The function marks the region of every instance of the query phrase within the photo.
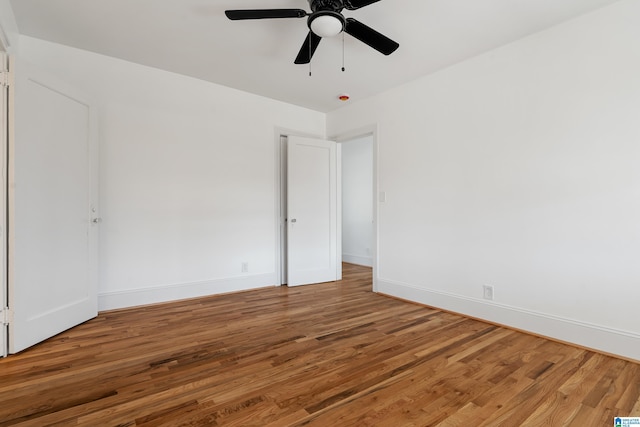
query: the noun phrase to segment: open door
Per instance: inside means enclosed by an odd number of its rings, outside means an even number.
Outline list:
[[[287,272],[288,286],[293,286],[333,281],[338,280],[338,238],[338,229],[337,148],[335,142],[301,137],[289,136],[288,141],[287,176],[288,226],[287,258],[288,264]]]
[[[97,315],[97,226],[99,222],[97,200],[98,194],[96,120],[93,107],[85,95],[74,88],[13,57],[10,64],[12,79],[10,86],[9,197],[9,252],[8,256],[10,321],[9,326],[9,353],[15,353],[20,351]]]

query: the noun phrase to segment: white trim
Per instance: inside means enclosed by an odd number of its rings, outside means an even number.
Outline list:
[[[0,261],[0,307],[6,315],[8,312],[8,294],[7,269],[8,265],[7,244],[7,233],[8,227],[6,215],[8,199],[7,198],[8,142],[9,116],[9,80],[0,84],[1,91],[0,98],[1,105],[0,110],[0,167],[1,171],[0,178]],[[0,357],[6,357],[8,353],[8,322],[3,322],[0,326]],[[8,56],[3,49],[5,46],[0,46],[0,70],[5,77],[9,79],[9,70]]]
[[[373,263],[373,258],[369,256],[361,256],[357,255],[345,254],[343,252],[342,257],[343,262],[359,265],[363,266],[372,267]]]
[[[336,247],[336,280],[342,280],[342,215],[342,145],[336,142],[336,186],[335,190],[336,194],[336,232],[337,236]]]
[[[274,282],[274,273],[254,275],[178,284],[171,284],[151,287],[101,293],[98,296],[98,309],[101,311],[159,303],[236,292],[272,286]]]
[[[409,284],[380,278],[378,282],[378,292],[391,296],[454,312],[543,336],[630,359],[640,361],[640,335],[633,332],[610,328],[584,322],[511,306],[481,299],[467,297],[445,292],[426,289]]]
[[[276,215],[278,220],[279,228],[278,232],[279,246],[276,252],[279,256],[280,261],[278,270],[279,276],[278,285],[282,286],[287,283],[287,257],[282,255],[287,253],[287,201],[282,195],[287,193],[287,151],[288,143],[287,136],[281,134],[280,139],[280,143],[276,148],[276,156],[279,162],[279,168],[280,174],[275,178],[280,181],[275,185],[279,190],[278,205]]]
[[[287,136],[280,129],[276,128],[275,132],[274,161],[274,192],[275,196],[274,205],[274,234],[275,238],[274,257],[274,272],[276,273],[277,285],[281,287],[283,280],[282,274],[283,262],[283,258],[282,254],[283,250],[282,233],[281,227],[283,227],[282,222],[282,209],[281,205],[282,201],[282,163],[282,138]]]

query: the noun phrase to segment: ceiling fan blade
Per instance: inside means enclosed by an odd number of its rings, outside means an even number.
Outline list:
[[[301,18],[307,16],[307,11],[300,9],[251,9],[249,10],[229,10],[225,11],[225,15],[231,20],[267,19],[280,18]]]
[[[322,38],[311,31],[310,30],[294,62],[296,64],[306,64],[310,63],[311,59],[317,48]]]
[[[377,2],[381,0],[344,0],[344,7],[349,10],[355,10],[369,5]]]
[[[385,55],[389,55],[395,51],[399,46],[399,44],[373,29],[352,18],[346,18],[345,32],[350,35],[366,44]]]

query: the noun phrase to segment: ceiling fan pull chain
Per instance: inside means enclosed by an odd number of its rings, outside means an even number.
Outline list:
[[[309,33],[309,77],[313,76],[312,75],[311,62],[312,55],[311,38],[311,33]]]
[[[342,33],[342,72],[346,71],[345,70],[345,39],[344,30]]]

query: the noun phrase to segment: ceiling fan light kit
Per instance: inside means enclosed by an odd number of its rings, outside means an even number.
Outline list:
[[[308,17],[307,24],[309,28],[308,34],[294,62],[296,64],[309,64],[322,38],[332,37],[344,32],[350,35],[381,53],[385,55],[390,55],[399,47],[398,43],[353,18],[346,18],[341,14],[342,10],[356,10],[381,0],[308,0],[311,11],[311,14],[302,9],[264,9],[242,10],[229,10],[225,11],[226,16],[231,20],[268,19],[283,18],[299,18]]]
[[[332,37],[341,33],[344,29],[346,21],[343,16],[339,13],[331,11],[321,11],[310,15],[308,22],[308,26],[317,36],[324,37]]]

